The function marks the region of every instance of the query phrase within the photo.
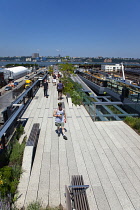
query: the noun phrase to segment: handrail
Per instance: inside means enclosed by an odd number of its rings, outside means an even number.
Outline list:
[[[24,109],[25,105],[26,104],[21,104],[18,108],[17,110],[17,107],[16,107],[11,115],[4,124],[0,130],[0,138],[2,138],[5,134],[14,121],[15,119],[16,121],[16,119],[22,110]],[[24,99],[24,98],[28,93],[29,92],[31,91],[33,87],[37,85],[37,83],[41,82],[38,80],[34,82],[31,87],[24,92],[19,98],[12,102],[10,106],[8,107],[11,107],[16,104],[17,106],[18,104],[18,103]],[[46,73],[42,79],[45,79],[47,75]],[[2,112],[6,112],[7,107],[6,109]]]
[[[2,137],[9,128],[13,122],[17,117],[21,111],[23,109],[24,105],[21,105],[16,112],[12,114],[10,118],[8,119],[4,125],[0,130],[0,139]]]
[[[13,102],[11,103],[14,104],[18,104],[22,99],[23,101],[23,99],[27,94],[36,84],[40,82],[39,80],[35,81],[31,86],[32,87],[28,87],[30,88],[28,89],[17,99]],[[44,75],[45,76],[41,79],[44,80],[47,75],[48,74]]]

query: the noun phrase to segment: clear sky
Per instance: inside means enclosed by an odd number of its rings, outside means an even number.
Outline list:
[[[63,56],[69,55],[70,56],[95,57],[99,56],[110,57],[129,57],[140,58],[140,0],[0,0],[0,56],[17,56],[30,55],[38,51],[41,56],[57,55],[59,54]]]

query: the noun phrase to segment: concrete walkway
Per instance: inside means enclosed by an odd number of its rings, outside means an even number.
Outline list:
[[[105,122],[93,122],[83,106],[69,106],[65,98],[62,100],[64,103],[67,116],[67,122],[65,126],[67,130],[66,134],[68,138],[67,142],[62,136],[58,137],[55,131],[56,129],[54,124],[53,111],[57,106],[58,101],[56,87],[49,83],[49,97],[47,98],[43,97],[43,87],[40,88],[37,94],[24,114],[22,118],[27,118],[28,120],[25,129],[25,131],[28,138],[32,127],[33,123],[40,123],[40,132],[38,144],[34,161],[30,177],[25,177],[23,172],[24,181],[26,179],[26,183],[22,181],[22,177],[18,188],[20,197],[17,203],[18,207],[26,206],[33,201],[40,200],[45,208],[48,204],[53,207],[60,204],[64,207],[66,206],[64,194],[65,192],[65,185],[70,185],[72,175],[83,175],[84,182],[90,186],[87,190],[87,194],[90,207],[91,210],[140,210],[140,138],[138,134],[134,132],[131,128],[121,121]]]

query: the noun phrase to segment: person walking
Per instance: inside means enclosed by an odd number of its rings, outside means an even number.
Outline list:
[[[60,77],[60,73],[58,71],[58,80]]]
[[[44,88],[44,97],[48,98],[48,93],[47,95],[48,91],[48,83],[46,79],[45,79],[43,84]]]
[[[58,138],[60,135],[60,126],[62,130],[62,135],[65,140],[67,140],[67,138],[65,134],[64,122],[65,124],[66,122],[66,115],[65,111],[62,107],[62,103],[58,103],[58,109],[55,110],[53,114],[53,115],[55,118],[55,124],[57,127]]]
[[[48,74],[48,79],[47,77],[48,81],[47,79],[48,83],[50,83],[51,77],[49,73]]]
[[[58,100],[61,100],[62,98],[62,93],[64,86],[62,82],[61,83],[61,79],[57,85],[58,96]]]
[[[56,76],[57,75],[53,74],[53,85],[56,85]]]

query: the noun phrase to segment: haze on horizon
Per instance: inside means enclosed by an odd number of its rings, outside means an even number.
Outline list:
[[[42,56],[47,56],[51,55],[54,56],[59,54],[63,56],[70,55],[68,56],[83,57],[95,57],[99,56],[108,57],[127,57],[140,58],[140,43],[139,38],[140,30],[139,23],[140,15],[139,11],[140,7],[140,0],[119,0],[115,1],[109,0],[73,0],[69,1],[59,0],[29,0],[31,1],[25,0],[1,0],[1,8],[0,17],[1,33],[0,56],[30,56],[32,53],[37,52]]]

